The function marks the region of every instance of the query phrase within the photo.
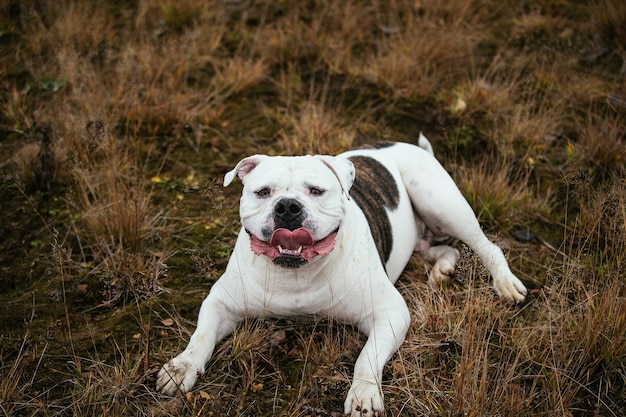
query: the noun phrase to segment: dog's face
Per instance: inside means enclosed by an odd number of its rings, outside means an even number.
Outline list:
[[[258,255],[268,256],[276,265],[288,268],[297,268],[313,261],[315,257],[327,255],[333,250],[336,237],[344,217],[348,191],[354,181],[355,173],[352,163],[346,159],[327,156],[270,157],[265,155],[256,155],[242,159],[233,170],[226,174],[223,185],[228,186],[236,175],[241,179],[244,186],[240,204],[240,213],[243,226],[250,236],[252,250]]]

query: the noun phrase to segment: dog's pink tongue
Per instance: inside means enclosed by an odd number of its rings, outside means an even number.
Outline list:
[[[274,231],[270,240],[270,245],[275,247],[280,246],[284,249],[297,250],[301,247],[307,247],[313,245],[314,241],[312,236],[309,231],[303,228],[300,228],[293,231],[283,228],[279,228]]]

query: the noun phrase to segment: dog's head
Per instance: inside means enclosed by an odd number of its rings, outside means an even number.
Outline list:
[[[240,204],[240,213],[243,226],[250,236],[252,252],[267,256],[277,265],[288,268],[297,268],[311,262],[314,258],[331,253],[345,214],[345,205],[348,198],[348,192],[354,181],[356,169],[348,159],[323,155],[286,157],[272,157],[265,155],[255,155],[243,159],[224,177],[224,186],[229,185],[236,175],[240,178],[244,186]]]

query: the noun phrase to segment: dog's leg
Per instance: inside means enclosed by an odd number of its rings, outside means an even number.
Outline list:
[[[192,389],[199,375],[203,373],[206,364],[212,355],[215,345],[234,330],[238,322],[239,318],[230,313],[218,298],[210,294],[203,302],[199,313],[197,327],[191,338],[187,347],[182,353],[165,364],[157,376],[157,390],[169,395],[173,395],[178,391],[185,393]]]
[[[510,270],[507,262],[500,248],[488,240],[482,231],[473,211],[450,176],[436,159],[421,149],[413,146],[408,146],[402,149],[402,157],[398,164],[405,185],[415,209],[430,230],[436,235],[445,235],[455,237],[463,241],[476,252],[493,277],[495,290],[500,297],[511,302],[520,302],[524,300],[527,291],[524,285]]]
[[[389,285],[389,287],[375,293],[375,311],[365,315],[366,319],[356,325],[360,330],[367,335],[368,339],[361,352],[355,364],[353,381],[344,404],[344,413],[351,416],[380,416],[383,410],[383,396],[381,384],[383,369],[388,360],[397,350],[404,341],[410,322],[408,307],[396,289]]]
[[[441,205],[437,207],[429,204],[417,209],[420,214],[428,218],[427,224],[442,234],[455,237],[466,243],[479,257],[492,276],[494,288],[499,297],[510,302],[520,302],[524,301],[527,291],[522,282],[511,272],[506,259],[500,248],[487,239],[480,227],[471,208],[455,185],[454,192],[448,189],[441,193],[442,195],[434,199]]]
[[[512,273],[501,249],[487,238],[483,233],[476,221],[457,233],[455,236],[464,241],[480,258],[484,265],[489,271],[493,278],[495,292],[502,298],[508,301],[517,303],[525,300],[527,290],[523,283]]]

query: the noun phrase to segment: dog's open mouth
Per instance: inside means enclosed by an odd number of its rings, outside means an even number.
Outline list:
[[[251,248],[255,254],[269,256],[272,261],[277,265],[288,268],[299,268],[312,260],[316,256],[329,254],[333,250],[336,240],[337,232],[332,233],[326,237],[315,242],[310,232],[304,228],[299,228],[292,231],[284,228],[279,228],[274,231],[268,243],[251,235]]]

